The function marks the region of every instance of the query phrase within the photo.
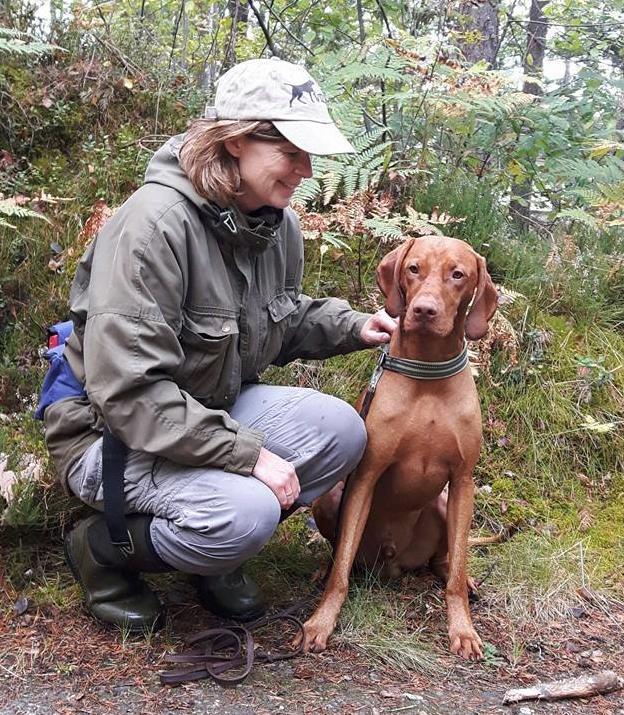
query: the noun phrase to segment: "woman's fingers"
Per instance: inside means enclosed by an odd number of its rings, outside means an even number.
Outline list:
[[[252,474],[270,488],[276,496],[282,509],[287,509],[291,507],[300,494],[300,484],[293,465],[265,448],[261,448],[260,453]]]

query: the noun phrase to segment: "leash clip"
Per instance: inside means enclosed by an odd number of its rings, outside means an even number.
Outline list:
[[[366,420],[370,406],[376,391],[377,385],[381,376],[383,373],[389,350],[389,344],[385,344],[381,349],[381,351],[363,400],[359,413],[363,420]]]
[[[380,378],[383,373],[384,368],[388,355],[389,349],[389,345],[386,343],[382,348],[376,365],[373,372],[369,386],[369,390],[374,393],[376,389],[378,382]]]

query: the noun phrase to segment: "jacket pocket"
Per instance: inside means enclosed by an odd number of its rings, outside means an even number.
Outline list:
[[[290,317],[296,312],[297,306],[291,297],[286,293],[280,293],[273,298],[267,305],[269,319],[267,322],[267,333],[264,352],[264,368],[274,361],[279,354],[281,350],[285,333],[290,324]]]
[[[184,314],[179,340],[184,354],[184,361],[175,374],[175,379],[180,388],[185,390],[193,397],[207,406],[219,406],[225,403],[232,376],[238,373],[238,344],[239,328],[234,315],[211,314],[188,310]]]

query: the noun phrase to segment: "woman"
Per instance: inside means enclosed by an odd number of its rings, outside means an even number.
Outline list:
[[[200,601],[218,615],[246,621],[264,610],[260,592],[240,567],[270,539],[280,520],[300,504],[308,504],[348,474],[361,458],[366,438],[362,420],[347,403],[308,389],[260,385],[257,377],[270,363],[284,364],[295,358],[321,358],[387,342],[395,323],[384,313],[368,315],[353,311],[346,302],[333,298],[314,300],[300,293],[303,267],[302,235],[289,202],[301,180],[312,175],[310,155],[353,151],[332,121],[318,86],[303,68],[277,59],[248,61],[233,68],[220,79],[214,105],[188,132],[169,141],[152,157],[144,183],[106,224],[81,261],[70,295],[73,330],[64,354],[86,393],[51,404],[45,411],[46,439],[66,487],[86,503],[102,511],[102,432],[104,425],[128,447],[123,482],[129,549],[114,545],[101,512],[79,523],[66,538],[66,556],[73,572],[84,588],[88,610],[101,621],[137,631],[161,624],[161,603],[138,576],[141,571],[177,570],[198,575]]]

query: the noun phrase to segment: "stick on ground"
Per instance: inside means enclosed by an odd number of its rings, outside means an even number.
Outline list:
[[[567,698],[577,698],[590,697],[595,695],[609,693],[624,687],[624,679],[612,671],[605,670],[595,674],[539,684],[532,687],[508,690],[503,697],[503,704],[515,703],[526,700],[555,700]]]

